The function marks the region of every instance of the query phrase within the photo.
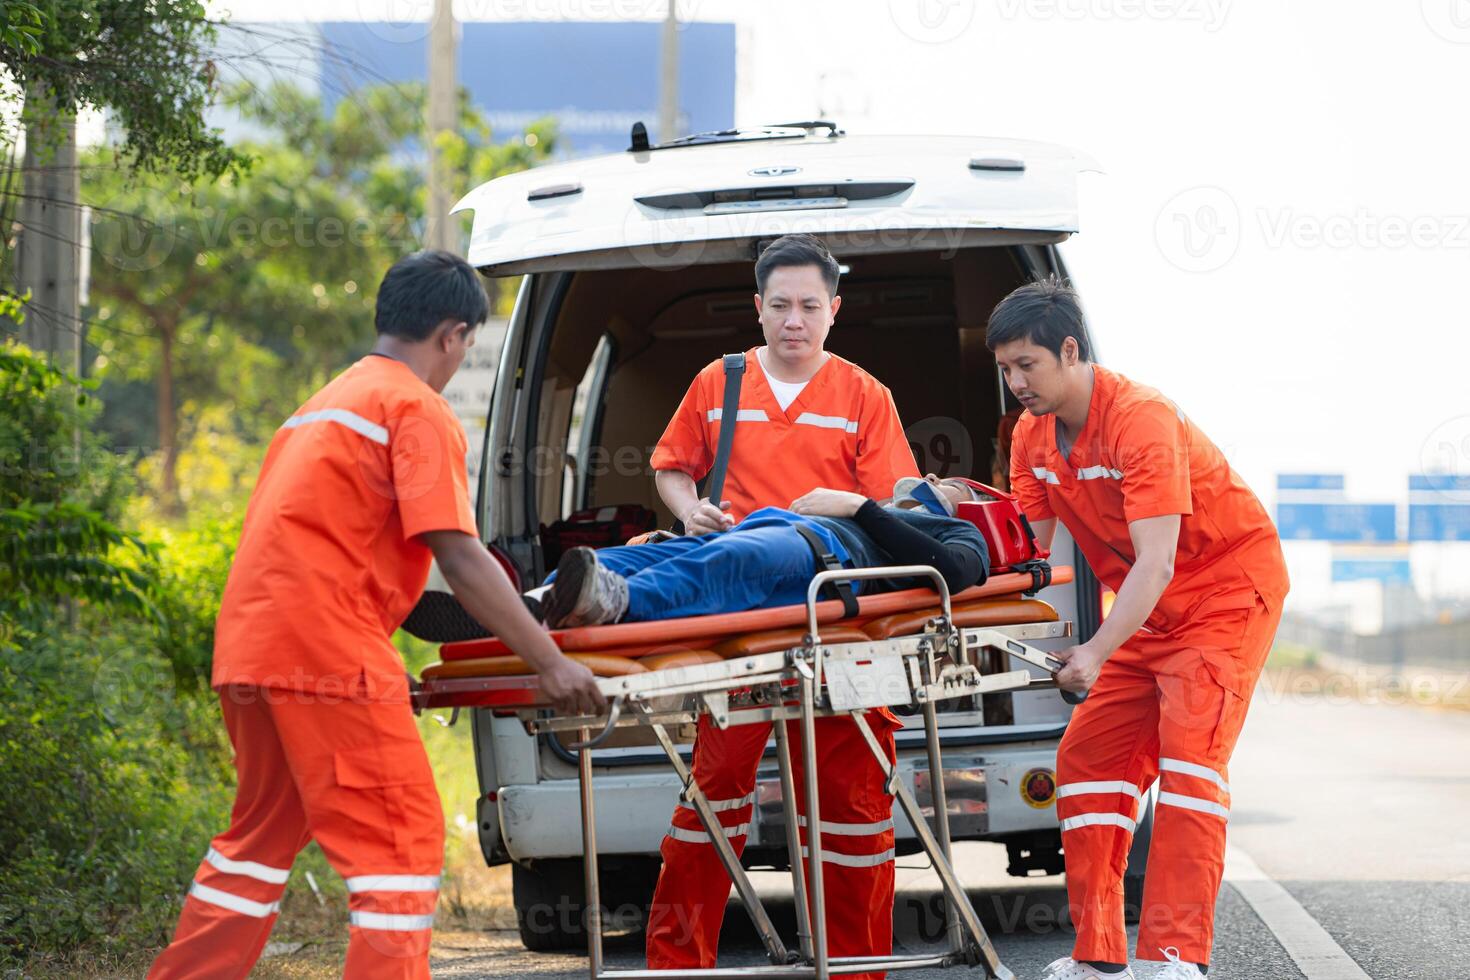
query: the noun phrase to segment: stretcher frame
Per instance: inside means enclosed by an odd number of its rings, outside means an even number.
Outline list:
[[[436,701],[473,694],[475,704],[516,714],[531,734],[577,730],[578,773],[586,890],[586,923],[590,980],[669,980],[668,970],[605,970],[591,752],[619,727],[648,726],[682,783],[681,799],[691,804],[764,945],[771,965],[681,970],[679,976],[711,980],[820,979],[856,973],[956,966],[983,966],[989,979],[1011,980],[953,869],[936,705],[941,701],[987,693],[1054,687],[1060,661],[1026,641],[1070,636],[1071,623],[1051,622],[972,628],[953,628],[949,590],[939,572],[928,565],[822,571],[813,578],[806,597],[808,631],[800,646],[722,661],[598,679],[610,706],[605,715],[559,716],[546,710],[534,676],[441,679],[433,682]],[[940,878],[946,918],[946,948],[943,952],[912,955],[832,957],[828,954],[822,874],[806,877],[805,865],[822,868],[821,832],[808,833],[807,858],[802,856],[790,741],[785,722],[799,722],[808,828],[821,828],[815,737],[816,717],[851,716]],[[795,900],[798,950],[786,949],[709,803],[679,753],[667,726],[694,722],[706,712],[716,726],[771,722],[776,741],[784,826]],[[829,582],[902,577],[929,577],[938,591],[942,613],[917,634],[865,642],[822,644],[817,619],[817,596]],[[929,770],[933,827],[885,754],[864,715],[875,707],[917,703],[922,710]],[[1039,679],[1023,669],[984,675],[974,654],[993,648],[1053,676]],[[741,692],[747,704],[731,710],[731,692]]]

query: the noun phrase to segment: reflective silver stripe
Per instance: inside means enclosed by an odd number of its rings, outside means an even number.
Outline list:
[[[766,422],[770,420],[763,409],[738,409],[737,413],[736,422]],[[707,421],[711,422],[721,420],[723,415],[723,408],[714,408],[707,411]]]
[[[821,820],[820,825],[821,833],[826,834],[849,836],[866,836],[879,834],[894,829],[893,819],[889,818],[884,820],[870,823],[846,823]],[[807,827],[806,817],[798,815],[798,826]]]
[[[345,884],[350,894],[367,891],[431,892],[439,890],[440,876],[386,875],[368,875],[345,878]]]
[[[1061,820],[1061,831],[1066,831],[1089,826],[1118,826],[1131,833],[1135,830],[1137,824],[1134,820],[1116,812],[1088,812]]]
[[[1168,805],[1215,815],[1228,820],[1229,812],[1228,808],[1215,802],[1194,797],[1168,792],[1160,792],[1158,800],[1158,805]]]
[[[279,910],[280,902],[262,903],[204,885],[196,881],[191,884],[189,895],[199,900],[245,915],[257,918],[263,918],[274,914]]]
[[[290,869],[280,869],[249,861],[237,861],[226,857],[211,847],[206,854],[205,861],[218,870],[226,873],[247,876],[266,883],[275,884],[284,884],[289,878]]]
[[[841,429],[849,433],[856,433],[858,425],[857,421],[851,421],[843,417],[819,415],[811,412],[804,412],[796,419],[794,424],[815,426],[825,428]]]
[[[1160,758],[1159,763],[1161,772],[1174,772],[1212,781],[1225,793],[1230,793],[1229,784],[1214,770],[1205,766],[1170,758]]]
[[[1034,476],[1049,484],[1058,485],[1060,481],[1055,473],[1044,467],[1033,467],[1032,471]]]
[[[1059,785],[1056,794],[1058,798],[1091,794],[1122,793],[1130,796],[1136,800],[1141,799],[1141,794],[1135,784],[1121,781],[1088,781],[1064,784]]]
[[[895,856],[895,850],[892,848],[870,855],[851,855],[824,849],[822,856],[823,862],[842,866],[858,868],[880,866],[893,860]],[[808,849],[803,846],[802,857],[809,857]]]
[[[667,836],[686,843],[697,843],[710,844],[710,838],[706,832],[702,831],[689,830],[672,825],[667,832]],[[748,834],[750,823],[746,822],[735,826],[723,828],[724,837],[729,838]]]
[[[1108,479],[1121,480],[1123,476],[1122,471],[1099,465],[1078,469],[1076,475],[1079,480]]]
[[[281,428],[295,428],[306,424],[318,422],[336,422],[381,445],[388,445],[388,432],[386,428],[348,410],[342,409],[325,409],[306,413],[288,418]]]
[[[360,928],[384,931],[417,931],[431,928],[435,920],[432,914],[420,915],[392,914],[362,911],[351,911],[349,917],[350,925]]]
[[[752,792],[743,797],[717,800],[708,800],[711,809],[716,812],[726,811],[753,804],[756,793]],[[686,800],[680,800],[679,806],[686,809],[695,810],[694,804]]]

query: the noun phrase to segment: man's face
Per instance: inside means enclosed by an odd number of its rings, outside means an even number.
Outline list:
[[[431,378],[431,386],[441,392],[460,367],[469,349],[474,346],[476,328],[463,321],[445,320],[436,330],[432,337],[437,357],[436,369]]]
[[[781,360],[794,364],[804,362],[821,353],[841,302],[840,297],[829,296],[827,284],[818,265],[777,267],[768,275],[764,294],[756,294],[755,301],[768,351]]]
[[[1025,339],[1014,341],[998,346],[994,353],[1006,384],[1028,412],[1040,416],[1055,412],[1069,385],[1071,369],[1066,362],[1077,362],[1076,341],[1069,337],[1063,343],[1061,358],[1046,348]]]

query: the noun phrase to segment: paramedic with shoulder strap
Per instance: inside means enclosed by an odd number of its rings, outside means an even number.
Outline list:
[[[477,273],[447,252],[419,252],[393,265],[376,295],[376,348],[309,399],[273,438],[251,499],[217,620],[212,679],[235,753],[238,785],[229,828],[212,841],[188,891],[173,942],[154,962],[149,978],[244,978],[270,935],[295,855],[313,838],[347,883],[350,925],[345,978],[427,978],[430,935],[443,856],[444,824],[433,775],[410,708],[408,678],[390,637],[423,590],[433,556],[466,611],[507,641],[541,676],[542,689],[564,710],[598,711],[604,703],[589,669],[564,657],[526,609],[503,571],[479,541],[469,504],[463,429],[440,393],[462,360],[489,308]]]
[[[1058,800],[1070,910],[1077,934],[1072,956],[1052,963],[1046,980],[1130,977],[1121,882],[1142,799],[1157,778],[1160,782],[1136,951],[1138,960],[1164,962],[1159,978],[1196,980],[1208,969],[1230,806],[1228,764],[1246,716],[1248,702],[1271,645],[1289,584],[1278,534],[1264,508],[1204,433],[1161,393],[1090,362],[1086,329],[1074,291],[1056,279],[1021,287],[1001,302],[991,316],[986,337],[1009,387],[1027,410],[1012,431],[1011,484],[1045,547],[1062,521],[1103,583],[1116,592],[1115,604],[1092,640],[1054,655],[1067,663],[1056,679],[1062,688],[1090,693],[1073,714],[1058,752]]]
[[[839,305],[837,263],[819,239],[795,234],[773,241],[756,261],[756,306],[767,345],[748,352],[735,411],[725,410],[726,372],[723,360],[713,362],[697,375],[651,457],[659,494],[690,535],[723,532],[762,506],[787,507],[819,486],[885,499],[900,478],[919,475],[889,390],[861,368],[823,349]],[[891,953],[893,882],[892,798],[884,791],[882,774],[850,719],[830,718],[817,721],[824,865],[830,955],[875,955]],[[674,970],[715,967],[719,932],[732,886],[693,808],[679,806],[662,846],[663,864],[647,928],[647,957],[651,969]],[[713,807],[736,854],[743,850],[753,813],[756,769],[770,733],[767,724],[733,725],[722,731],[701,718],[694,751],[693,776]],[[695,483],[711,471],[722,433],[733,437],[721,506],[699,497]],[[872,712],[868,720],[892,759],[897,720],[888,712]]]

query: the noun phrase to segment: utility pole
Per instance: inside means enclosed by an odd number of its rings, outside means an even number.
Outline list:
[[[666,17],[662,29],[659,130],[657,138],[659,142],[667,142],[681,135],[678,131],[678,33],[677,0],[668,0]]]
[[[25,344],[48,357],[55,366],[79,373],[83,330],[80,317],[80,243],[82,239],[79,178],[77,166],[76,120],[74,111],[59,109],[49,90],[32,85],[25,99],[26,145],[23,161],[23,197],[18,208],[21,232],[17,258],[17,276],[20,292],[30,291],[20,337]]]
[[[428,121],[427,144],[429,156],[426,228],[425,242],[428,247],[459,253],[462,247],[457,220],[450,218],[448,212],[455,202],[451,193],[452,180],[443,154],[437,145],[439,134],[457,131],[456,29],[451,0],[435,0],[430,27],[428,61]]]

